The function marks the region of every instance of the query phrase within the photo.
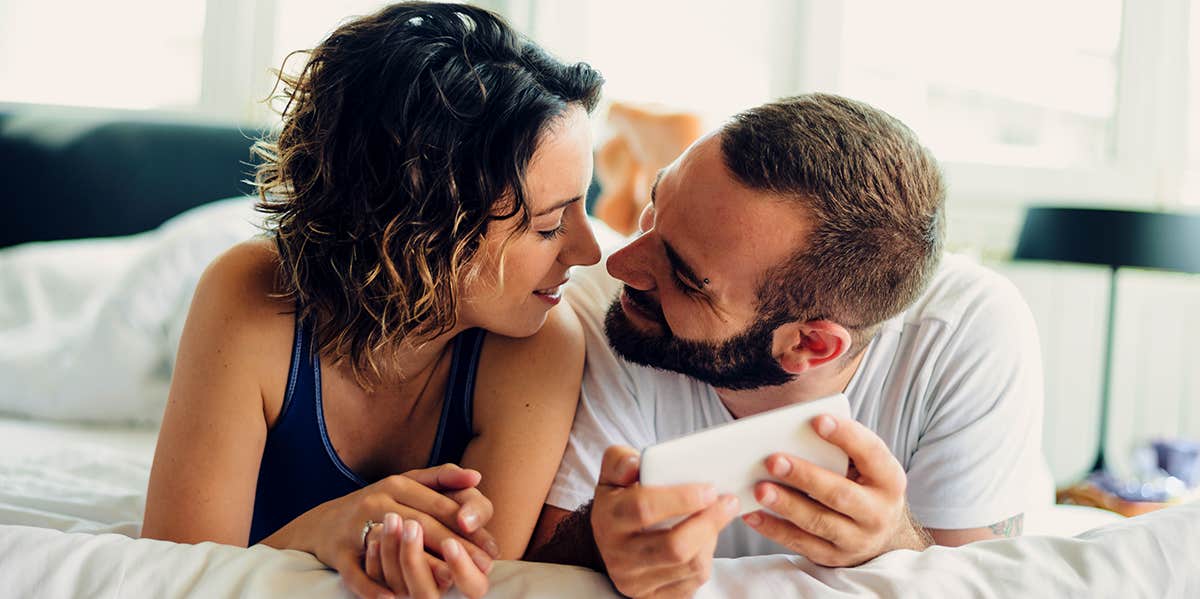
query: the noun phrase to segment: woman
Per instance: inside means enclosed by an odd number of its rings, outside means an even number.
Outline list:
[[[435,595],[452,584],[469,596],[483,595],[492,558],[518,559],[524,552],[567,439],[581,377],[583,334],[567,305],[555,307],[571,266],[596,263],[600,256],[581,202],[591,179],[591,143],[587,115],[597,101],[602,78],[586,64],[561,65],[486,10],[453,4],[400,3],[339,27],[314,51],[299,77],[283,77],[289,97],[278,142],[258,146],[264,159],[256,178],[271,237],[235,245],[210,265],[198,286],[184,332],[150,481],[143,536],[186,542],[257,543],[306,551],[340,572],[349,588],[360,596]]]

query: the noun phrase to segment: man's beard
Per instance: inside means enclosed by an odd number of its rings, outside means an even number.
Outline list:
[[[642,292],[626,287],[625,292],[629,299],[644,312],[652,314],[664,332],[660,334],[650,333],[640,330],[623,311],[619,297],[610,307],[605,318],[605,330],[610,344],[617,354],[631,362],[659,369],[677,372],[722,389],[745,390],[781,385],[791,381],[793,376],[782,368],[772,353],[773,331],[789,319],[758,314],[755,321],[744,331],[722,342],[710,342],[687,340],[674,336],[657,306]]]

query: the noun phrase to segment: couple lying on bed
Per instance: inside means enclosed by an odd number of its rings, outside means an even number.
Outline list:
[[[747,110],[700,140],[657,176],[637,237],[603,263],[582,202],[593,175],[589,118],[603,81],[587,64],[562,65],[485,10],[455,4],[398,4],[335,29],[295,78],[284,76],[289,100],[278,141],[264,145],[257,180],[271,235],[232,247],[206,270],[189,312],[152,472],[143,536],[186,542],[257,543],[309,552],[338,572],[358,596],[436,596],[453,586],[472,598],[484,594],[492,559],[530,558],[603,568],[626,596],[689,596],[706,580],[713,557],[792,551],[826,566],[855,565],[891,550],[1016,535],[1040,462],[1041,378],[1032,320],[1011,286],[975,265],[942,255],[944,191],[937,164],[905,125],[869,105],[829,95],[800,95]],[[754,413],[845,391],[855,419],[817,418],[813,426],[854,460],[848,476],[834,475],[788,455],[771,456],[766,465],[784,484],[759,483],[756,497],[772,510],[735,518],[737,501],[699,485],[642,489],[635,448]],[[669,531],[646,530],[655,521],[687,516]]]

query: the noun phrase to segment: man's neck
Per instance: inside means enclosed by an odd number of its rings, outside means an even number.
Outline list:
[[[735,418],[741,418],[785,406],[817,399],[845,391],[867,352],[863,351],[839,368],[815,368],[783,385],[747,390],[716,389],[719,398],[725,406]]]

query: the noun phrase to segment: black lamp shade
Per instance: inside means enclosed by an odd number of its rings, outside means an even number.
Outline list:
[[[1033,207],[1028,210],[1014,254],[1015,259],[1056,261],[1104,265],[1114,268],[1127,267],[1168,270],[1189,273],[1200,273],[1200,215],[1100,209],[1053,207]]]

